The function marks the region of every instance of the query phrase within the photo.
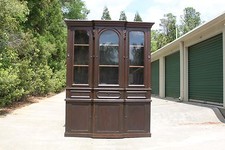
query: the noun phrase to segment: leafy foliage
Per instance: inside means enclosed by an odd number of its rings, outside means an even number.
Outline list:
[[[0,31],[0,107],[9,105],[15,101],[20,101],[30,95],[44,95],[50,92],[60,92],[65,86],[65,78],[66,70],[65,66],[66,36],[66,28],[63,19],[63,13],[62,8],[65,8],[66,4],[56,0],[0,0],[0,22],[1,26]],[[69,16],[74,16],[71,14],[79,14],[74,18],[85,18],[87,14],[84,3],[81,1],[73,1],[69,1],[74,3],[66,14],[64,12],[64,17]]]
[[[184,14],[185,15],[181,16],[181,22],[180,29],[181,35],[182,35],[193,29],[198,26],[202,23],[200,16],[200,13],[199,12],[195,12],[197,11],[192,7],[188,7],[183,10]]]
[[[152,31],[152,52],[156,51],[157,50],[176,39],[178,37],[184,34],[198,26],[202,23],[200,16],[200,13],[195,11],[195,9],[191,7],[188,7],[184,9],[184,14],[185,15],[181,16],[181,25],[178,26],[177,23],[176,16],[175,16],[171,13],[166,14],[165,13],[164,18],[160,19],[161,22],[160,25],[161,28],[158,30]]]
[[[172,41],[176,38],[176,16],[175,16],[171,13],[167,13],[169,14],[165,14],[163,19],[160,19],[161,23],[160,26],[162,29],[161,28],[161,33],[166,36],[165,42],[168,43]]]
[[[158,44],[157,40],[158,36],[157,30],[152,30],[151,33],[151,52],[153,52],[157,50],[158,48],[157,44]]]
[[[91,11],[87,9],[84,2],[81,0],[61,0],[63,8],[62,7],[63,11],[63,14],[64,18],[71,19],[86,19],[87,16],[90,12]]]
[[[35,62],[34,66],[39,69],[33,70],[35,71],[34,84],[34,89],[33,94],[37,95],[38,94],[46,94],[49,92],[53,92],[57,91],[65,85],[60,85],[62,86],[57,88],[53,87],[56,78],[55,76],[65,68],[65,37],[66,35],[65,26],[63,22],[63,16],[61,8],[61,3],[57,0],[51,0],[51,5],[49,5],[49,2],[45,0],[38,0],[40,1],[32,0],[28,0],[28,7],[30,10],[30,14],[28,15],[28,19],[25,25],[27,29],[32,30],[34,34],[36,41],[37,57],[33,62]],[[60,79],[65,81],[65,75]]]

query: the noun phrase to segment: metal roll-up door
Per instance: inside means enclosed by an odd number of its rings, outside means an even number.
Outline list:
[[[151,63],[151,84],[152,92],[150,93],[157,95],[159,95],[159,60],[157,60]]]
[[[180,53],[179,51],[177,52],[165,57],[165,93],[166,97],[168,97],[179,98],[180,94]]]
[[[223,101],[223,53],[222,34],[220,34],[216,36],[199,43],[189,47],[188,62],[188,70],[189,90],[188,88],[189,94],[189,99],[192,100],[198,100],[212,103],[222,103]]]

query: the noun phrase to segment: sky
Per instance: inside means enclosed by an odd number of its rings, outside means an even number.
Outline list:
[[[103,12],[104,6],[107,6],[108,9],[112,20],[119,20],[120,12],[124,10],[127,17],[127,21],[133,21],[136,12],[140,12],[139,13],[143,21],[148,22],[154,22],[155,24],[152,29],[159,29],[160,18],[161,19],[163,18],[164,14],[171,13],[177,17],[178,24],[179,24],[180,16],[184,14],[183,13],[184,8],[188,7],[192,7],[198,12],[200,12],[202,21],[206,21],[205,22],[209,21],[214,18],[223,13],[225,13],[225,0],[212,0],[214,1],[206,0],[83,0],[84,3],[85,1],[86,7],[91,11],[88,15],[88,20],[100,20]]]

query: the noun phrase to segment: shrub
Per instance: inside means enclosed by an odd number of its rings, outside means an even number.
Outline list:
[[[24,89],[19,86],[20,84],[20,79],[19,79],[17,74],[18,72],[17,70],[10,68],[6,69],[2,69],[1,67],[0,72],[0,77],[1,75],[0,82],[0,107],[2,107],[10,104],[14,101],[17,101],[21,99],[24,94]]]

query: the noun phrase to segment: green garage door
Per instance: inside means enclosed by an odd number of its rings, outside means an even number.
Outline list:
[[[179,51],[175,53],[165,57],[165,93],[166,97],[170,97],[177,98],[180,96],[180,53]]]
[[[222,34],[219,34],[219,35],[192,46],[189,49],[188,59],[189,59],[188,65],[189,71],[188,75],[189,85],[189,99],[192,100],[198,100],[210,102],[222,103],[223,101],[223,51],[222,38]]]
[[[151,65],[151,82],[152,94],[159,95],[159,60],[152,62]]]

